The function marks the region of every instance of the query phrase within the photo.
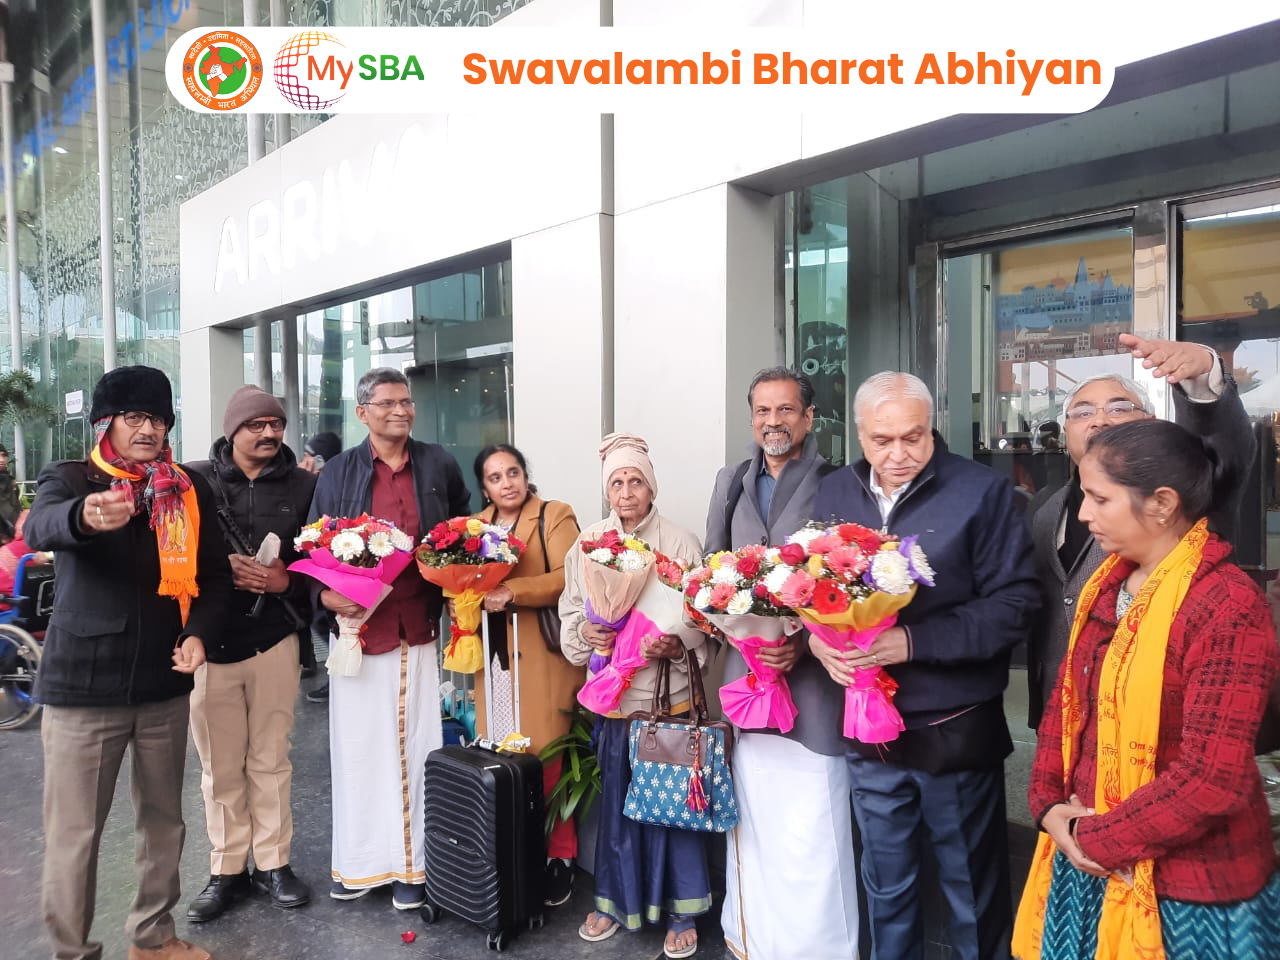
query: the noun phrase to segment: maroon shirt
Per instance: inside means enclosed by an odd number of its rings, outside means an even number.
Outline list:
[[[1170,631],[1164,668],[1155,777],[1106,814],[1080,818],[1075,835],[1084,854],[1108,869],[1128,868],[1141,859],[1153,859],[1157,896],[1199,903],[1230,903],[1257,895],[1276,868],[1268,808],[1254,756],[1254,739],[1280,658],[1267,600],[1243,572],[1226,561],[1231,547],[1214,536],[1206,546],[1204,557]],[[1073,768],[1063,783],[1061,677],[1040,726],[1029,792],[1030,810],[1039,818],[1075,792],[1086,807],[1094,806],[1096,791],[1097,724],[1095,711],[1102,662],[1117,625],[1115,610],[1120,585],[1135,565],[1121,562],[1105,582],[1079,638],[1071,664],[1077,690],[1086,691],[1084,721],[1073,754]]]
[[[374,655],[399,650],[402,638],[411,646],[431,643],[437,639],[438,624],[427,617],[429,585],[422,577],[414,561],[394,580],[392,592],[375,611],[365,625],[363,636],[365,655]],[[407,451],[405,461],[395,471],[373,451],[372,455],[374,475],[371,494],[371,515],[391,521],[417,544],[421,537],[411,461]]]

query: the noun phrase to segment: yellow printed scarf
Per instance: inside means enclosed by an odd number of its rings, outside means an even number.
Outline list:
[[[1189,531],[1149,577],[1121,619],[1105,655],[1099,678],[1096,794],[1094,806],[1098,814],[1105,814],[1154,778],[1165,660],[1170,629],[1202,559],[1208,538],[1207,523],[1203,518]],[[1134,866],[1132,887],[1114,875],[1108,880],[1098,930],[1097,960],[1161,960],[1165,957],[1154,880],[1154,861],[1145,859]],[[1041,833],[1016,919],[1012,954],[1020,960],[1039,960],[1045,913],[1056,846],[1047,833]],[[1093,605],[1119,557],[1110,555],[1088,581],[1079,598],[1071,633],[1062,690],[1062,747],[1065,784],[1072,768],[1072,751],[1083,723],[1082,703],[1090,692],[1077,688],[1071,666],[1076,644]]]
[[[181,492],[179,509],[163,509],[151,503],[151,525],[156,535],[160,566],[160,580],[157,595],[175,598],[179,604],[182,625],[186,626],[192,601],[199,593],[197,578],[197,557],[200,521],[197,496],[189,477],[175,463],[166,465],[186,483]],[[146,474],[142,476],[109,462],[103,455],[101,442],[91,451],[90,458],[95,467],[114,479],[112,486],[135,488],[148,482]]]

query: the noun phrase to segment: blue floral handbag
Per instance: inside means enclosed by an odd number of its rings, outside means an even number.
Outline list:
[[[732,728],[728,724],[710,721],[699,669],[691,651],[685,650],[685,662],[689,673],[691,710],[688,718],[670,716],[670,660],[661,660],[650,713],[632,714],[629,741],[630,780],[623,808],[624,815],[638,822],[677,829],[705,832],[726,832],[738,824],[731,768]]]

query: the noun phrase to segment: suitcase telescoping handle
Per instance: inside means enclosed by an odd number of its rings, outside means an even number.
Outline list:
[[[481,630],[484,664],[484,687],[486,707],[486,733],[488,741],[496,748],[501,738],[496,738],[494,729],[493,668],[493,658],[490,633],[490,617],[486,615],[481,617],[482,631]],[[511,659],[514,674],[513,695],[513,720],[516,732],[521,732],[520,667],[518,612],[511,615],[511,630],[513,649]],[[501,619],[505,626],[506,616]],[[505,644],[505,636],[501,639]]]

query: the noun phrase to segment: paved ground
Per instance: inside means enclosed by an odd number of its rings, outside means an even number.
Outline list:
[[[373,960],[402,957],[468,960],[490,957],[483,932],[453,917],[427,928],[414,913],[395,912],[387,894],[377,892],[359,901],[339,904],[320,894],[309,907],[291,911],[274,909],[262,899],[249,902],[208,925],[189,925],[181,918],[190,899],[208,879],[208,849],[199,794],[198,762],[193,747],[189,754],[186,793],[188,839],[183,858],[183,896],[179,910],[179,934],[209,949],[217,960]],[[35,960],[49,956],[40,919],[38,891],[42,851],[41,808],[42,757],[38,722],[21,730],[0,733],[0,926],[0,960]],[[295,870],[321,894],[326,890],[330,824],[326,708],[299,699],[294,745]],[[570,904],[550,912],[545,928],[519,937],[505,953],[529,960],[566,960],[590,957],[599,960],[644,960],[662,957],[662,935],[657,929],[589,945],[576,937],[577,926],[590,908],[591,876],[580,873],[577,892]],[[124,960],[127,949],[122,927],[134,889],[132,819],[126,774],[118,787],[116,801],[103,839],[95,936],[105,943],[104,960]],[[1016,742],[1008,767],[1010,833],[1015,890],[1021,888],[1033,842],[1025,801],[1026,777],[1034,741],[1025,724],[1025,673],[1014,671],[1006,707]],[[932,896],[928,913],[929,960],[947,959],[944,909]],[[719,902],[702,924],[700,958],[718,960],[726,956],[718,930]],[[411,946],[401,941],[406,930],[418,934]]]

